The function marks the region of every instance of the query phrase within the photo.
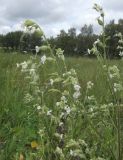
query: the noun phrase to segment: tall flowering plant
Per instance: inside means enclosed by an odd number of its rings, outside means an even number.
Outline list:
[[[35,159],[50,160],[109,160],[122,159],[122,153],[120,129],[120,109],[121,105],[120,100],[122,97],[122,92],[123,88],[119,70],[117,66],[110,66],[107,60],[106,45],[107,39],[105,33],[105,28],[104,13],[102,8],[95,3],[94,8],[101,15],[96,19],[101,27],[102,25],[102,38],[97,40],[94,44],[92,49],[87,52],[95,54],[102,67],[102,72],[108,85],[112,96],[111,100],[103,104],[97,101],[96,97],[91,92],[96,84],[90,81],[88,83],[87,81],[86,92],[83,99],[82,96],[82,88],[79,81],[76,71],[73,69],[68,69],[66,64],[64,55],[64,51],[59,48],[55,50],[52,49],[39,25],[32,21],[26,20],[24,24],[25,30],[27,32],[30,34],[36,31],[44,39],[45,43],[43,46],[36,46],[36,56],[29,59],[29,60],[16,65],[23,73],[28,84],[27,88],[25,88],[25,106],[33,107],[34,113],[38,118],[38,125],[37,129],[38,139],[39,139],[36,146],[36,142],[32,144],[37,151],[34,153],[29,153],[29,156]],[[41,52],[41,58],[37,57],[38,52]],[[28,114],[31,115],[30,111]],[[101,51],[98,49],[101,48]]]

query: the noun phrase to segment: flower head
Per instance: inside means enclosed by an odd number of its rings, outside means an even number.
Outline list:
[[[41,63],[44,64],[46,60],[46,55],[43,55],[41,58]]]
[[[36,52],[37,53],[38,53],[40,49],[37,45],[35,48]]]

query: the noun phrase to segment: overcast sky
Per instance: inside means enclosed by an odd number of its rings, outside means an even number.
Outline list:
[[[106,22],[108,22],[113,19],[118,20],[119,18],[123,18],[123,0],[70,0],[0,0],[0,33],[5,33],[14,30],[19,30],[21,27],[21,23],[26,19],[30,19],[34,20],[39,23],[45,32],[47,36],[53,36],[58,34],[61,29],[65,29],[67,32],[67,29],[71,27],[76,27],[78,31],[84,24],[93,24],[94,26],[94,30],[99,33],[99,29],[96,24],[96,20],[95,20],[98,15],[92,8],[94,3],[97,3],[102,5],[105,11],[106,15]]]

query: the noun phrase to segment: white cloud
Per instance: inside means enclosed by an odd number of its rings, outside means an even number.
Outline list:
[[[117,0],[108,0],[110,1],[105,0],[101,1],[102,0],[0,0],[0,29],[0,33],[4,32],[5,33],[8,31],[20,29],[20,23],[25,19],[29,19],[27,18],[33,19],[40,24],[48,36],[49,35],[55,35],[59,33],[59,30],[64,29],[66,30],[71,27],[77,27],[79,30],[82,25],[86,24],[90,24],[90,23],[94,25],[96,31],[99,30],[99,29],[96,24],[95,20],[98,14],[94,11],[92,9],[94,3],[101,3],[106,11],[106,22],[108,22],[113,19],[119,20],[118,19],[123,17],[123,0],[115,1]]]

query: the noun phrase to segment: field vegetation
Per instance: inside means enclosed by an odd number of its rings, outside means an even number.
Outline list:
[[[102,28],[102,33],[98,40],[93,44],[93,48],[87,52],[96,56],[98,58],[92,59],[77,57],[64,57],[63,50],[59,48],[55,50],[51,47],[39,25],[32,21],[26,20],[24,24],[27,34],[31,32],[35,29],[45,42],[42,46],[36,46],[36,55],[22,54],[18,52],[6,53],[1,50],[0,55],[0,136],[0,160],[123,160],[123,147],[122,143],[123,139],[123,125],[122,121],[123,115],[123,108],[122,104],[123,94],[123,88],[122,84],[123,78],[123,63],[122,58],[119,60],[111,60],[107,59],[106,46],[108,39],[105,34],[105,22],[103,9],[95,3],[94,8],[99,14],[97,21]],[[121,33],[117,33],[117,38],[119,39],[117,48],[121,57],[123,56],[123,37]],[[37,55],[41,50],[41,56]]]

